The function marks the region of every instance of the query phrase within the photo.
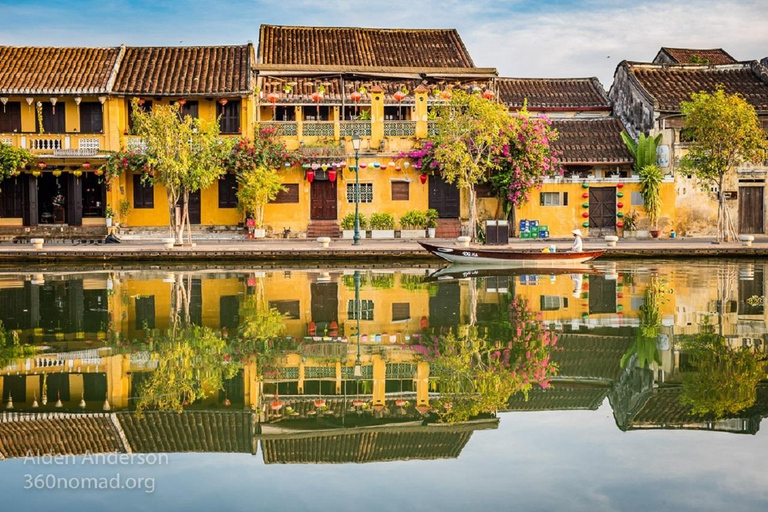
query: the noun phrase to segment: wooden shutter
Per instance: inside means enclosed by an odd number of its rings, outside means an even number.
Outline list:
[[[0,108],[0,133],[8,133],[21,132],[21,102],[8,102],[4,108]]]
[[[475,186],[475,189],[477,198],[492,198],[497,197],[490,183],[480,183]]]
[[[188,101],[183,105],[181,107],[180,112],[182,117],[189,116],[193,118],[193,119],[197,119],[199,114],[199,107],[197,101]]]
[[[54,115],[53,110],[53,105],[48,102],[42,102],[42,108],[43,128],[45,132],[50,134],[61,133],[65,133],[66,128],[65,109],[65,102],[62,101],[57,103]],[[39,127],[38,116],[35,115],[36,129],[39,133]]]
[[[410,319],[410,303],[392,303],[392,322],[406,320]]]
[[[80,104],[80,133],[101,133],[103,130],[103,116],[102,105],[98,102],[85,102]]]
[[[409,193],[410,183],[405,181],[392,181],[391,184],[391,192],[392,200],[409,200]]]
[[[241,104],[239,100],[235,101],[230,101],[225,105],[217,104],[217,116],[219,119],[220,133],[240,133],[240,120]]]
[[[134,208],[154,208],[154,189],[153,185],[144,185],[141,180],[142,176],[137,174],[133,176],[133,184]]]
[[[279,192],[275,199],[271,203],[299,203],[299,184],[283,184],[286,190]]]
[[[238,186],[235,174],[225,174],[218,182],[218,186],[219,208],[225,209],[228,208],[237,208],[237,196]]]

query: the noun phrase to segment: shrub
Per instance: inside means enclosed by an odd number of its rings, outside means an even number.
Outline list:
[[[426,228],[437,228],[438,213],[436,209],[428,209],[425,214],[426,220]]]
[[[418,210],[412,210],[405,213],[400,219],[400,224],[403,229],[425,229],[427,221],[426,213]]]
[[[391,214],[383,213],[372,213],[370,220],[370,225],[371,229],[376,230],[394,230],[394,218]]]
[[[353,211],[342,218],[341,226],[343,230],[354,230],[354,225],[355,215]],[[359,216],[359,227],[362,231],[368,229],[368,222],[364,214],[360,213]]]

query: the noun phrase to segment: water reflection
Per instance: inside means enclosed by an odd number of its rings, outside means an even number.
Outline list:
[[[19,421],[45,417],[42,429],[58,431],[67,449],[78,453],[114,442],[134,451],[255,451],[258,438],[266,460],[277,462],[365,461],[457,456],[475,428],[495,428],[498,411],[595,410],[608,398],[619,429],[680,428],[755,433],[768,410],[766,370],[765,262],[683,263],[640,261],[604,264],[575,274],[573,269],[543,273],[493,270],[484,272],[374,269],[358,273],[347,269],[245,271],[239,270],[50,272],[0,275],[0,379],[5,421],[0,422],[0,443],[6,457],[14,456],[20,442],[45,444],[41,436],[18,437]],[[73,424],[90,434],[73,437]],[[76,416],[50,415],[57,412],[78,412]],[[451,424],[439,431],[431,423]]]

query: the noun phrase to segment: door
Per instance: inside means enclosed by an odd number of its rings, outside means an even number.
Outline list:
[[[311,283],[311,320],[319,324],[323,324],[333,322],[338,320],[338,283]]]
[[[601,275],[593,275],[589,277],[589,314],[603,314],[616,312],[616,279],[606,279],[606,277]]]
[[[337,220],[337,193],[336,182],[315,180],[311,184],[310,216],[312,220]]]
[[[760,234],[764,233],[764,187],[740,187],[739,192],[739,233],[746,234]]]
[[[449,184],[439,175],[434,175],[429,177],[429,208],[437,210],[439,218],[458,218],[460,214],[460,193],[458,187],[453,184]]]
[[[612,187],[591,187],[589,190],[589,223],[590,235],[596,235],[615,234],[616,230],[616,188]]]
[[[429,326],[434,327],[451,327],[457,325],[460,321],[461,290],[458,282],[441,282],[437,284],[436,293],[430,294],[429,301]]]
[[[26,203],[24,211],[23,222],[24,226],[38,226],[38,189],[37,178],[31,174],[25,174],[26,178],[23,183],[23,190]]]
[[[66,179],[67,183],[67,194],[68,198],[67,205],[67,218],[69,221],[69,225],[76,226],[81,226],[82,224],[83,211],[82,178],[72,175],[67,175]]]
[[[198,191],[189,194],[189,203],[188,208],[189,220],[191,225],[197,225],[201,224],[201,206],[200,191]],[[181,204],[183,205],[183,200]]]

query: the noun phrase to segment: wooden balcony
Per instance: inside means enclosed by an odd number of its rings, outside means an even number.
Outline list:
[[[31,151],[34,155],[59,157],[63,158],[72,157],[87,157],[99,155],[105,148],[105,135],[97,134],[21,134],[15,133],[13,134],[0,134],[0,142]]]

